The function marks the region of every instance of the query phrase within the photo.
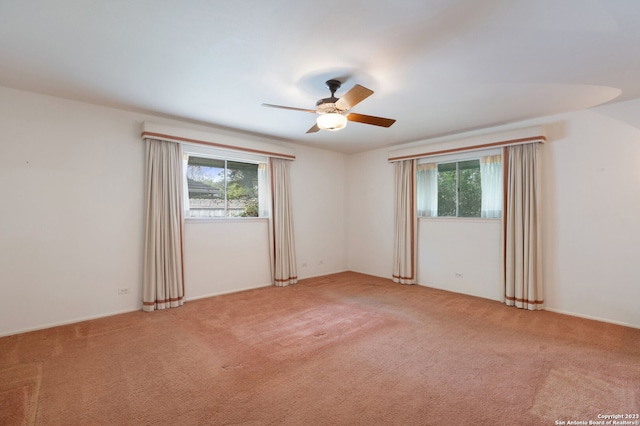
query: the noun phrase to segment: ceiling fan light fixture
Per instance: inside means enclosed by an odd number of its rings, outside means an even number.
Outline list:
[[[320,129],[332,131],[336,131],[342,129],[346,126],[347,122],[347,118],[342,114],[333,112],[333,113],[320,114],[317,118],[317,125]]]

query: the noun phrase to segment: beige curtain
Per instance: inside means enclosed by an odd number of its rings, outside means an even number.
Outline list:
[[[504,215],[505,225],[505,303],[510,306],[532,310],[538,310],[543,308],[543,292],[541,256],[540,219],[540,174],[539,143],[518,145],[507,148],[508,153],[506,199],[506,210]]]
[[[277,286],[284,286],[297,283],[297,273],[294,236],[291,193],[289,171],[291,161],[277,158],[270,158],[272,213],[270,218],[271,224],[270,228],[272,275],[273,283]]]
[[[418,217],[437,217],[438,209],[438,171],[436,163],[427,163],[425,164],[417,164],[416,177],[416,182],[417,192],[416,197]]]
[[[258,207],[259,217],[269,217],[269,205],[270,205],[268,173],[268,165],[265,163],[258,163]]]
[[[503,190],[502,186],[503,178],[502,155],[481,156],[480,160],[480,170],[482,195],[481,202],[481,218],[500,218],[503,204]]]
[[[143,273],[143,310],[148,311],[180,306],[184,303],[184,292],[182,242],[182,163],[181,148],[179,144],[146,138],[145,219],[144,268]]]
[[[393,268],[392,281],[403,284],[416,284],[416,225],[414,180],[415,174],[415,160],[405,160],[394,163],[395,171],[395,199]]]

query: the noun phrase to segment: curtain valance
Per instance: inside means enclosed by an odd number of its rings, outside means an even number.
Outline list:
[[[539,126],[505,132],[482,135],[461,139],[435,140],[431,143],[416,144],[410,147],[389,151],[388,156],[388,161],[392,162],[451,154],[462,152],[482,150],[537,142],[542,143],[546,142],[546,138],[544,134],[544,129],[540,126]]]
[[[293,149],[275,144],[250,139],[246,137],[240,137],[223,133],[216,133],[192,129],[176,127],[154,122],[145,121],[142,125],[142,133],[141,135],[143,139],[149,138],[185,144],[201,145],[212,147],[217,149],[263,155],[276,158],[281,158],[291,160],[295,160],[295,153]]]

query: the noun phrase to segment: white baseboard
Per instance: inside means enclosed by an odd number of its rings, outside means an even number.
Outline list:
[[[346,269],[343,271],[340,272],[352,272],[370,276],[379,278],[388,279],[390,282],[392,279],[391,275],[377,275],[369,272],[365,272],[353,269]]]
[[[140,311],[143,309],[139,308],[137,309],[130,309],[96,315],[74,319],[42,325],[6,332],[0,332],[0,337],[2,337],[19,334],[51,328],[61,326],[87,321],[108,317],[132,312]]]
[[[251,290],[261,288],[272,286],[272,283],[265,284],[237,289],[230,290],[202,295],[191,297],[184,298],[186,302],[191,301],[208,298],[216,296],[220,296],[222,295],[236,293]]]
[[[321,277],[345,272],[354,272],[356,271],[352,271],[344,269],[346,270],[342,270],[333,272],[329,272],[318,274],[301,277],[298,278],[298,281],[300,281],[313,278]]]
[[[593,316],[575,313],[558,309],[550,308],[545,307],[544,310],[551,312],[582,318],[601,322],[633,328],[640,329],[640,324],[632,324],[620,321],[612,320],[610,319]]]
[[[72,324],[106,317],[133,312],[141,310],[141,308],[130,309],[96,315],[31,327],[5,332],[0,332],[0,337],[2,337],[24,333]],[[634,324],[598,317],[587,315],[551,308],[544,308],[544,310],[556,313],[618,325],[638,329],[640,329],[640,324]],[[232,290],[185,298],[186,301],[190,301],[239,292],[272,286],[272,283]],[[333,274],[345,272],[354,272],[373,276],[377,276],[368,273],[345,269],[340,271],[325,273],[301,278],[298,280],[320,277]],[[389,277],[384,277],[380,276],[380,278],[392,279]]]

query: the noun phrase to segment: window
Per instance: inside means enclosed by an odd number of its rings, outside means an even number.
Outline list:
[[[185,198],[185,205],[186,217],[197,218],[259,217],[263,217],[268,215],[265,204],[266,180],[266,163],[243,161],[203,156],[196,154],[185,153]]]
[[[502,209],[502,168],[500,155],[491,155],[481,157],[461,159],[457,161],[452,160],[435,163],[428,163],[418,164],[417,171],[417,195],[418,215],[424,217],[469,217],[500,218]]]
[[[480,217],[482,192],[480,182],[480,163],[479,159],[439,164],[437,165],[438,175],[437,185],[438,191],[438,216],[473,217]]]

